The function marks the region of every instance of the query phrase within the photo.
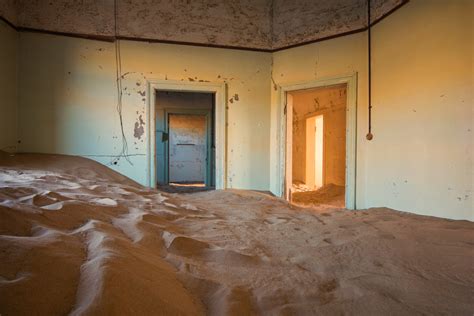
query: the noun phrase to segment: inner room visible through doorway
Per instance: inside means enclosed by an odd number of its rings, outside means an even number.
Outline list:
[[[346,114],[347,92],[345,83],[338,85],[293,91],[288,93],[292,101],[292,182],[290,199],[294,204],[303,205],[328,205],[336,207],[345,207],[346,161]]]
[[[162,190],[170,192],[193,192],[211,189],[215,188],[215,170],[214,113],[214,93],[157,91],[156,100],[156,144],[157,186]]]

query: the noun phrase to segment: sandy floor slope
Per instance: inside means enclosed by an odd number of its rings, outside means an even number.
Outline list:
[[[330,184],[315,190],[298,190],[298,188],[292,193],[291,202],[296,205],[305,206],[330,206],[334,207],[343,208],[345,203],[344,199],[345,197],[345,187],[332,184]]]
[[[375,209],[354,212],[338,209],[301,209],[290,206],[282,200],[260,193],[234,190],[205,192],[185,195],[166,194],[147,189],[90,160],[75,157],[43,155],[0,156],[0,315],[112,314],[129,315],[158,314],[235,314],[359,314],[363,315],[402,314],[444,314],[473,315],[474,308],[474,222],[452,221],[402,213],[387,209]]]

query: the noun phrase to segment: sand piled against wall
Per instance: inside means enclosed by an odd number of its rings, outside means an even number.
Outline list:
[[[284,201],[259,193],[235,190],[207,192],[178,196],[147,189],[92,161],[77,157],[38,155],[9,156],[0,155],[0,315],[41,314],[122,314],[253,314],[284,313],[317,314],[351,313],[364,314],[472,314],[474,310],[474,224],[466,221],[452,221],[401,213],[386,209],[352,212],[341,210],[301,209],[289,206]]]

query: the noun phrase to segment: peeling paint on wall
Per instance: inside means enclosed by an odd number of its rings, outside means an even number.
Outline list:
[[[1,0],[0,3],[0,16],[3,17],[13,24],[17,24],[18,22],[18,13],[17,9],[16,2],[15,0]]]
[[[323,78],[337,77],[347,73],[358,72],[357,91],[358,120],[357,133],[357,208],[381,206],[427,215],[474,220],[472,188],[474,184],[472,174],[473,158],[472,134],[465,131],[472,128],[472,86],[472,45],[473,31],[471,27],[473,1],[435,1],[413,0],[395,14],[375,27],[372,58],[375,65],[373,76],[377,83],[373,90],[374,117],[376,136],[372,143],[365,140],[367,116],[367,56],[366,51],[367,35],[362,33],[281,51],[274,54],[273,73],[277,84],[289,84],[314,80],[314,55],[319,52],[318,77]],[[271,146],[272,150],[272,192],[279,192],[278,135],[279,122],[278,93],[272,91],[273,109]]]
[[[138,119],[137,120],[134,125],[134,137],[140,140],[144,133],[144,127],[145,123],[143,119],[142,120],[142,115],[139,115]]]
[[[306,42],[359,29],[366,26],[366,0],[298,0],[294,1],[274,0],[235,0],[171,1],[163,0],[147,1],[117,0],[118,12],[117,33],[121,37],[179,42],[269,50]],[[97,1],[91,0],[74,1],[62,0],[49,1],[45,0],[1,0],[0,5],[0,15],[21,27],[57,32],[111,37],[115,36],[114,1],[106,0]],[[400,4],[404,0],[372,0],[373,19],[378,18]]]
[[[186,42],[248,47],[257,48],[267,48],[271,46],[271,20],[270,16],[272,0],[237,1],[233,0],[215,1],[211,0],[203,1],[179,1],[157,0],[150,2],[140,2],[129,0],[121,0],[119,7],[119,31],[122,36],[147,38]]]
[[[294,1],[278,0],[274,0],[273,11],[273,36],[272,41],[274,49],[316,40],[327,37],[356,30],[367,26],[367,0],[334,0],[330,1],[320,0],[300,0]],[[371,0],[372,21],[380,17],[404,1],[402,0]]]
[[[102,1],[90,0],[73,1],[61,0],[50,1],[42,0],[17,0],[18,22],[20,26],[25,27],[60,32],[110,36],[114,35],[114,2],[109,0],[100,0]]]

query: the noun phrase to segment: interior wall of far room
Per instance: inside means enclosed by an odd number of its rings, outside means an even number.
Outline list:
[[[303,183],[307,183],[306,176],[307,172],[306,150],[309,144],[306,135],[306,121],[309,116],[323,115],[324,119],[324,124],[323,141],[324,145],[323,152],[323,183],[328,184],[345,185],[345,148],[346,144],[345,140],[346,126],[346,101],[347,97],[345,85],[339,85],[322,88],[303,90],[292,92],[293,100],[293,155],[292,159],[293,169],[293,182],[298,181]]]
[[[169,117],[169,181],[179,183],[203,183],[206,181],[207,167],[207,151],[208,134],[207,123],[208,116],[204,115],[188,114],[171,114]]]
[[[271,54],[237,50],[125,41],[121,41],[123,101],[122,113],[124,130],[128,145],[130,163],[122,158],[115,162],[114,156],[121,152],[122,142],[119,118],[117,110],[117,90],[115,84],[115,51],[113,43],[59,36],[22,32],[20,38],[20,87],[28,87],[28,92],[20,95],[20,137],[22,141],[21,151],[80,155],[89,157],[113,168],[145,185],[147,177],[147,152],[146,125],[147,80],[154,79],[192,82],[207,81],[227,84],[227,187],[234,188],[268,190],[269,182],[268,163],[269,157],[270,93],[268,87],[270,80]]]
[[[473,189],[473,63],[473,38],[474,2],[461,0],[447,2],[439,0],[413,0],[373,27],[372,61],[373,79],[373,127],[374,139],[370,142],[365,139],[367,131],[367,33],[361,33],[320,42],[275,53],[272,76],[277,84],[272,88],[271,173],[271,187],[273,192],[278,192],[278,129],[280,125],[278,84],[309,81],[354,73],[358,73],[357,104],[357,157],[356,202],[357,208],[384,206],[404,211],[449,218],[474,220]]]
[[[16,30],[2,21],[0,21],[0,109],[0,150],[12,152],[16,151],[17,146],[18,118],[18,100],[17,96],[18,70],[18,40],[19,36]]]
[[[155,115],[156,133],[156,162],[157,182],[160,184],[166,184],[165,174],[168,167],[165,165],[166,159],[165,155],[168,142],[167,140],[163,141],[162,142],[166,126],[166,119],[165,110],[184,110],[213,111],[213,104],[214,94],[210,93],[200,93],[161,91],[157,91],[156,94]],[[214,140],[211,139],[212,145],[214,144]]]

